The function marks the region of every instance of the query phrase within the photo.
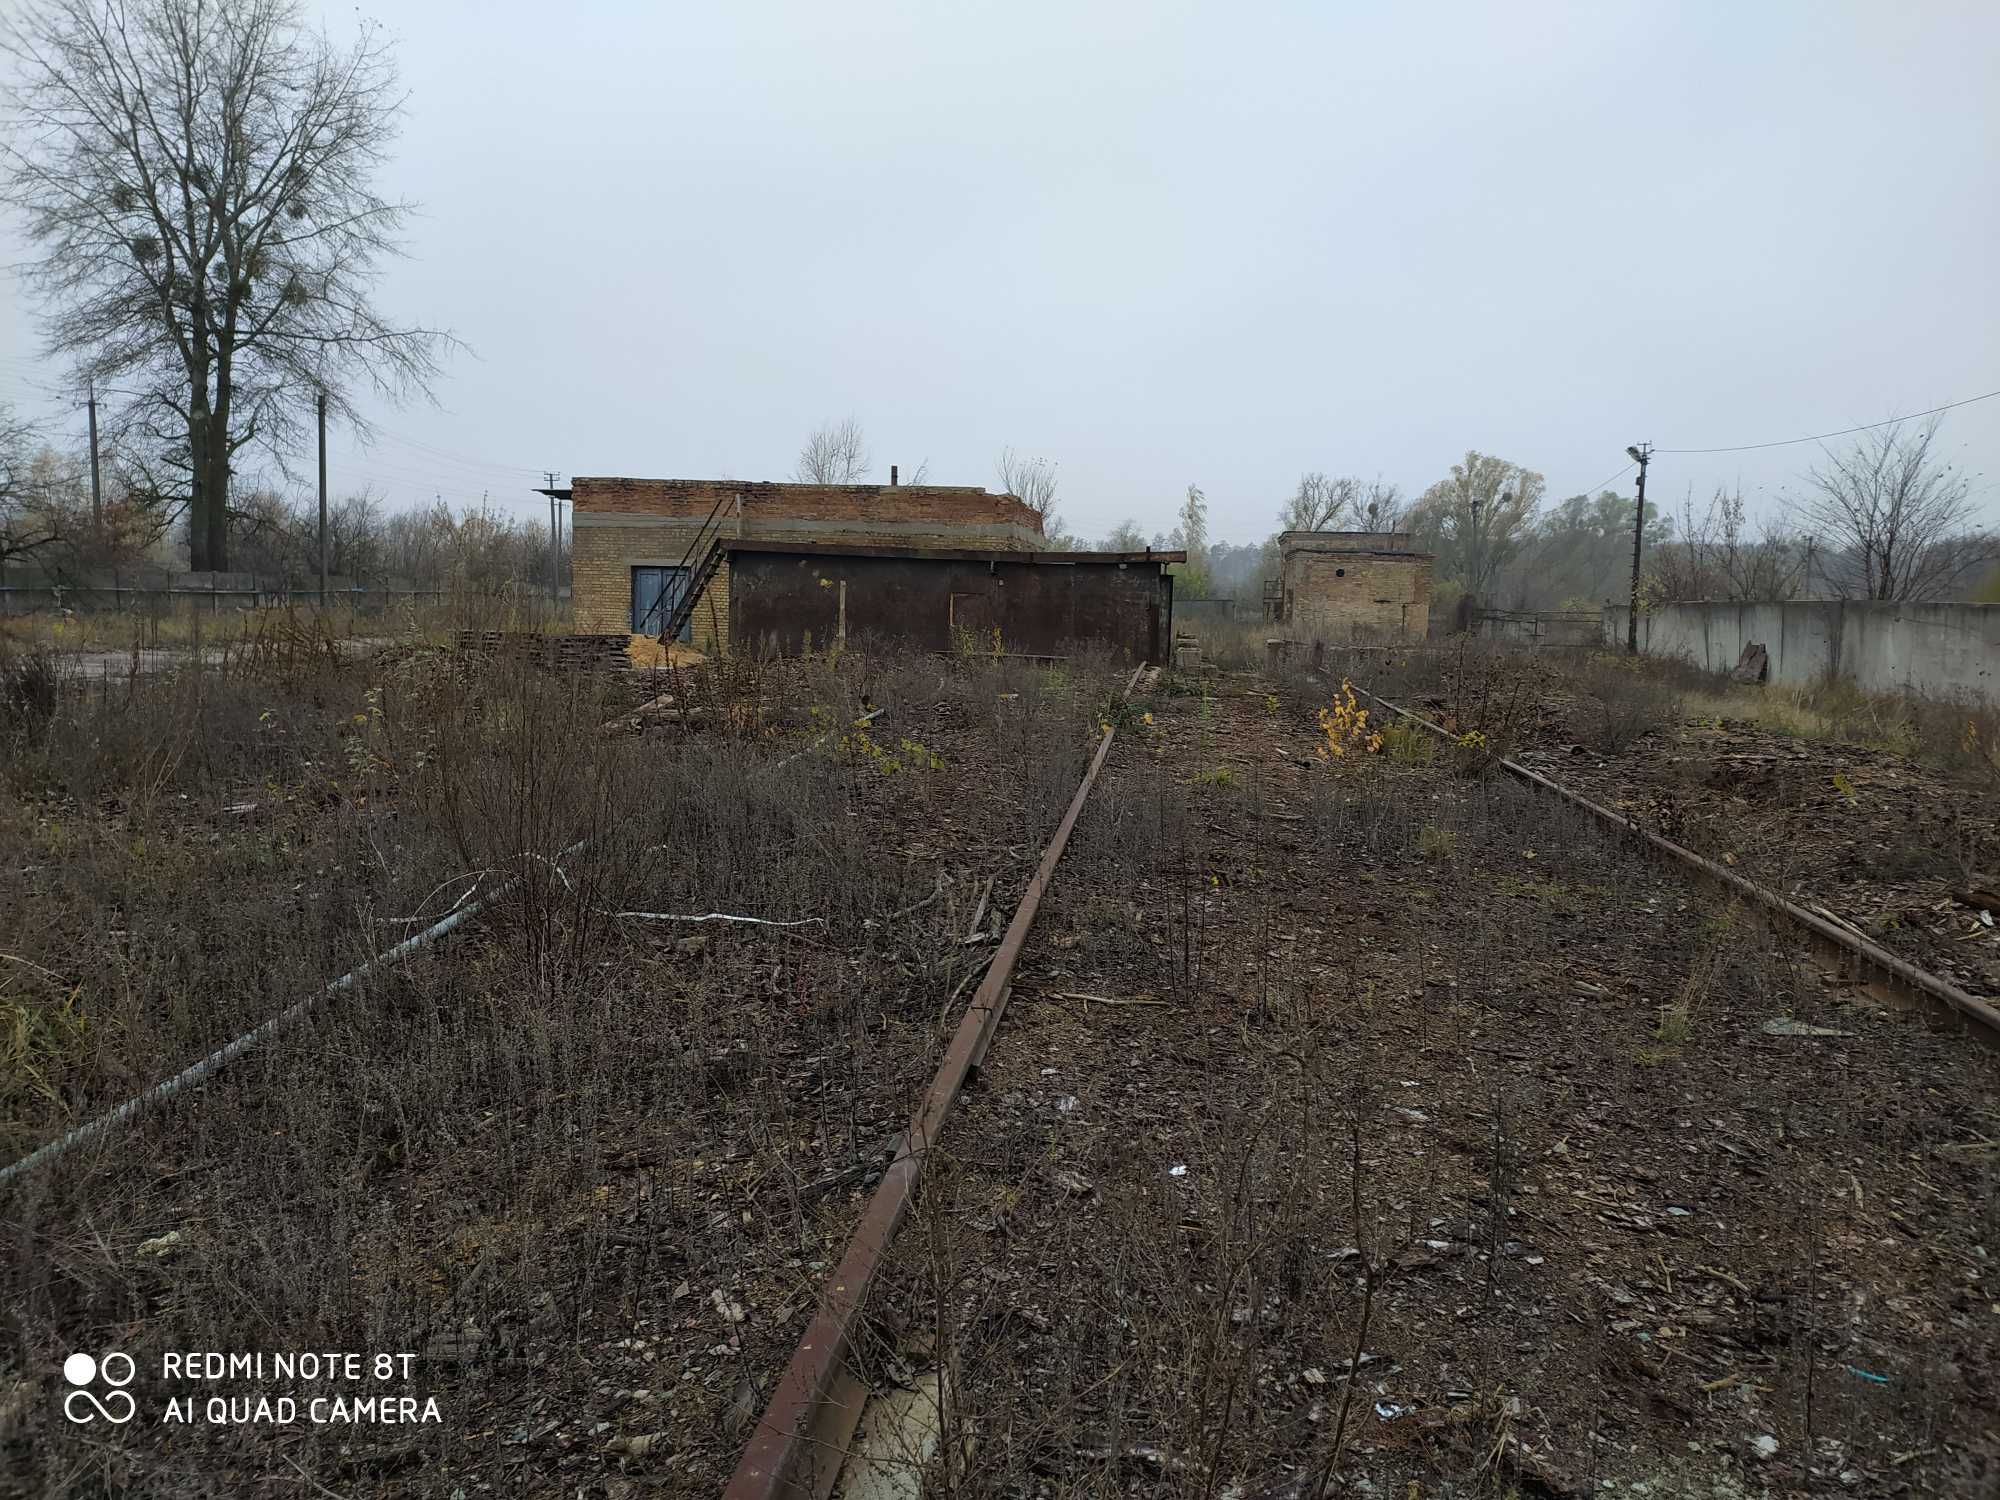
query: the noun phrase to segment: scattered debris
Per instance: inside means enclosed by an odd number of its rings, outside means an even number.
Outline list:
[[[606,1451],[632,1458],[644,1458],[669,1445],[669,1435],[663,1431],[645,1434],[613,1437],[606,1446]]]
[[[1761,685],[1768,681],[1769,663],[1767,647],[1764,643],[1750,642],[1744,645],[1737,664],[1731,674],[1731,679],[1738,684]]]
[[[1056,1186],[1075,1197],[1087,1197],[1095,1191],[1094,1184],[1087,1178],[1072,1170],[1066,1169],[1053,1169],[1048,1174],[1049,1180]]]
[[[1766,1021],[1761,1029],[1766,1035],[1804,1037],[1852,1037],[1855,1033],[1839,1029],[1819,1026],[1789,1018],[1780,1017]]]
[[[944,1409],[953,1396],[943,1371],[931,1371],[910,1377],[904,1385],[868,1399],[833,1491],[836,1500],[918,1500],[925,1492],[924,1468],[937,1453],[944,1431]]]

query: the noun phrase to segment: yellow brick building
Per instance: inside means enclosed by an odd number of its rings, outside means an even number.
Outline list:
[[[1288,639],[1314,641],[1380,638],[1421,639],[1428,634],[1434,556],[1414,550],[1408,532],[1291,532],[1280,535],[1280,621]]]
[[[659,632],[662,610],[651,607],[664,591],[670,605],[716,539],[1019,551],[1042,551],[1046,546],[1040,516],[1018,498],[973,487],[786,484],[721,480],[655,480],[611,477],[575,477],[565,497],[573,502],[573,628],[580,633]],[[730,572],[726,557],[719,557],[697,598],[683,636],[699,651],[726,651],[729,642]]]

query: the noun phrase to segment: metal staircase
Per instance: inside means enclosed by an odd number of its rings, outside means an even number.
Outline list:
[[[725,511],[733,496],[719,498],[690,543],[677,569],[678,575],[684,582],[677,596],[664,608],[668,596],[664,589],[648,613],[647,622],[659,617],[661,626],[657,637],[664,643],[676,640],[691,619],[696,605],[719,568],[724,556],[723,536]]]

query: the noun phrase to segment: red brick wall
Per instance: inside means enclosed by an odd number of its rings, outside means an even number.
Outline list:
[[[577,513],[611,513],[703,519],[717,502],[742,495],[744,522],[796,520],[864,523],[870,520],[947,526],[1014,525],[1042,533],[1041,517],[1018,498],[973,487],[848,485],[842,486],[740,482],[723,480],[662,480],[578,477],[572,481],[572,499]]]

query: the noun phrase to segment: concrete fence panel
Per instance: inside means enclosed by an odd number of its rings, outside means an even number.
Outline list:
[[[1746,644],[1762,643],[1769,653],[1770,682],[1805,687],[1828,676],[1844,678],[1866,691],[1884,693],[1911,691],[1939,697],[1973,694],[2000,703],[2000,605],[1952,603],[1885,603],[1836,600],[1728,603],[1679,603],[1641,613],[1639,643],[1644,654],[1682,658],[1715,673],[1733,670]],[[1627,607],[1612,605],[1602,611],[1606,646],[1622,647],[1626,639]]]

